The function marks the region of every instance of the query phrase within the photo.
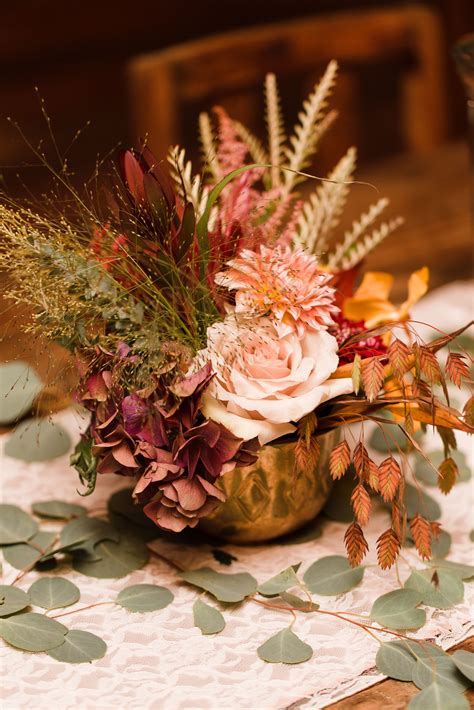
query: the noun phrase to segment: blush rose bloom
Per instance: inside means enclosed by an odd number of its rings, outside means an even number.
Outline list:
[[[210,362],[214,376],[203,396],[202,409],[205,416],[227,427],[236,436],[247,441],[257,436],[261,446],[296,429],[292,422],[296,422],[327,400],[354,391],[351,378],[328,379],[338,366],[338,344],[335,338],[326,331],[307,330],[300,338],[294,331],[280,337],[269,318],[240,322],[235,315],[230,315],[223,321],[209,327],[207,333],[207,348],[199,354]]]

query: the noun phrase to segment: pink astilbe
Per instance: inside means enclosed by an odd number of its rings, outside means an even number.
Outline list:
[[[307,329],[322,330],[334,325],[333,315],[337,314],[340,310],[334,305],[335,295],[334,289],[328,286],[332,278],[330,274],[319,270],[316,257],[299,250],[292,251],[289,247],[269,248],[261,245],[258,251],[246,249],[240,252],[239,256],[227,262],[228,268],[216,275],[216,283],[230,290],[235,290],[235,311],[253,317],[267,316],[274,324],[280,337],[295,331],[301,336]]]

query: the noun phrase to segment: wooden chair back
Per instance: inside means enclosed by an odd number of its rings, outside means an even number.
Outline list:
[[[278,24],[262,26],[209,37],[138,57],[131,62],[128,70],[134,139],[145,138],[156,156],[165,157],[169,144],[185,144],[196,155],[198,114],[219,103],[233,116],[260,135],[263,127],[263,80],[267,72],[274,72],[279,80],[288,132],[296,120],[296,111],[330,59],[336,58],[342,68],[331,104],[340,111],[340,117],[324,140],[318,159],[318,168],[332,167],[337,157],[351,144],[357,145],[362,159],[367,160],[403,150],[421,153],[429,151],[445,139],[447,123],[445,97],[443,38],[438,14],[426,7],[417,5],[392,9],[372,9],[321,15]]]

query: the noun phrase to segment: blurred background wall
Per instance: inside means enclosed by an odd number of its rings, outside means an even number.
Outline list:
[[[98,153],[103,154],[120,142],[136,142],[138,136],[127,76],[127,65],[134,56],[226,31],[306,16],[356,12],[362,9],[408,8],[414,3],[392,0],[230,0],[191,2],[187,0],[132,0],[85,0],[69,3],[57,0],[19,0],[14,3],[3,3],[0,30],[0,163],[9,189],[15,189],[13,175],[17,170],[33,191],[40,189],[46,177],[45,171],[35,167],[25,168],[25,164],[34,165],[36,161],[24,139],[6,120],[7,115],[18,123],[28,140],[34,145],[47,136],[47,126],[43,120],[35,86],[44,100],[53,125],[54,135],[62,152],[66,151],[76,131],[90,123],[68,153],[69,161],[79,179],[90,174]],[[344,150],[354,137],[358,141],[362,164],[403,149],[396,122],[388,120],[392,114],[391,101],[396,94],[391,59],[373,63],[359,87],[357,99],[368,107],[362,119],[364,130],[354,136],[346,116],[334,139]],[[465,130],[465,104],[463,91],[454,69],[450,54],[453,43],[464,33],[474,30],[474,0],[426,0],[423,4],[438,13],[442,36],[441,62],[446,78],[445,87],[446,139],[459,135]],[[197,116],[202,107],[198,101],[187,110],[186,120],[180,130],[186,142],[196,141]],[[348,84],[343,82],[334,104],[350,104]],[[340,47],[352,40],[350,28],[338,41]],[[302,96],[316,76],[311,76],[299,90]],[[251,117],[237,113],[237,117],[252,122]],[[334,164],[334,145],[328,144]],[[401,62],[409,63],[413,59],[400,57]],[[377,101],[371,110],[370,100],[375,97]],[[333,53],[337,59],[338,47],[336,43]],[[288,101],[295,102],[290,90]]]

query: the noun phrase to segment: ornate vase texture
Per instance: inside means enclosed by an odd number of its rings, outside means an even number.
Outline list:
[[[220,479],[219,484],[227,496],[227,501],[212,514],[201,521],[200,527],[205,532],[235,543],[260,543],[296,530],[314,518],[324,506],[331,491],[332,481],[329,471],[329,456],[339,437],[339,432],[335,430],[319,437],[320,453],[317,464],[300,472],[295,466],[294,450],[296,443],[292,442],[263,446],[256,463],[248,467],[237,469]]]

